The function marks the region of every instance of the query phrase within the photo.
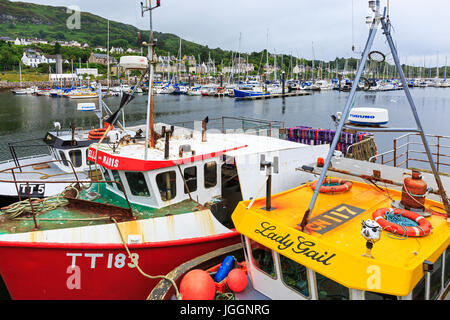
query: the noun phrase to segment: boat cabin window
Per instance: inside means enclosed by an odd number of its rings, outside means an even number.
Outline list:
[[[213,162],[209,162],[204,165],[204,182],[205,188],[211,188],[216,186],[217,182],[217,165],[215,161],[211,161]]]
[[[168,201],[175,198],[176,196],[176,172],[174,171],[168,171],[170,172],[165,172],[157,175],[156,178],[157,185],[160,192],[161,198],[164,201]]]
[[[366,300],[397,300],[397,297],[392,295],[385,294],[373,292],[367,291],[364,294],[365,301]]]
[[[59,153],[61,160],[64,160],[61,163],[66,166],[69,166],[68,162],[67,164],[67,159],[64,152],[60,150]]]
[[[319,300],[349,300],[350,296],[350,290],[346,287],[316,272],[316,283],[318,296]]]
[[[186,194],[190,192],[195,192],[197,189],[197,168],[198,167],[194,166],[193,167],[189,167],[184,170],[184,178],[186,182],[184,189],[185,194]],[[187,189],[186,187],[187,184]]]
[[[100,167],[102,171],[104,178],[105,181],[107,181],[107,184],[111,186],[113,185],[111,177],[107,169],[103,167]]]
[[[137,196],[144,196],[149,197],[150,193],[144,176],[141,172],[125,172],[125,175],[132,195]]]
[[[426,287],[426,276],[424,276],[418,283],[415,287],[412,292],[412,300],[424,300],[426,299],[426,295],[425,291]]]
[[[276,279],[276,276],[273,257],[272,250],[250,239],[249,238],[250,243],[252,262],[255,267],[269,276],[274,279]]]
[[[73,165],[73,166],[77,168],[82,166],[83,165],[82,156],[81,150],[73,150],[69,151],[69,157]]]
[[[443,255],[441,255],[438,260],[434,263],[433,270],[431,273],[430,278],[430,300],[436,299],[439,297],[441,290],[442,286],[441,279],[442,281],[443,259]]]
[[[449,284],[450,280],[450,248],[449,246],[446,250],[445,257],[444,282],[445,286],[447,286]]]
[[[309,297],[310,296],[308,279],[307,274],[307,269],[302,265],[282,255],[279,255],[280,259],[281,272],[281,276],[284,283],[290,288],[299,293],[305,297]]]
[[[118,190],[122,192],[124,191],[122,190],[123,184],[118,171],[114,170],[111,170],[114,180],[115,181],[122,185],[122,187],[117,184],[115,184]]]

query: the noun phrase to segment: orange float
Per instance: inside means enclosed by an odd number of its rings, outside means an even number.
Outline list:
[[[352,187],[352,182],[341,179],[335,178],[326,178],[323,185],[322,185],[320,189],[320,193],[331,193],[329,194],[341,193],[349,191]],[[318,181],[314,181],[311,185],[311,187],[314,191],[316,189]]]
[[[381,208],[372,213],[373,218],[384,230],[400,235],[416,237],[421,237],[430,234],[432,227],[431,223],[421,215],[407,210],[386,208]],[[415,227],[408,226],[404,226],[388,221],[385,216],[387,212],[396,215],[400,215],[417,223],[419,225]]]

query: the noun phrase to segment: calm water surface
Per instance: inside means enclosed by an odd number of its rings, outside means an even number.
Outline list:
[[[194,96],[159,95],[155,97],[155,117],[157,122],[175,123],[184,121],[201,120],[208,116],[213,119],[223,116],[243,116],[261,119],[284,121],[286,127],[301,125],[330,129],[334,127],[330,116],[344,108],[349,93],[329,91],[312,94],[308,96],[250,101],[237,101],[232,98],[221,98]],[[0,161],[11,158],[7,146],[7,142],[43,137],[47,130],[51,130],[55,121],[60,122],[67,129],[72,121],[78,127],[91,127],[98,126],[99,121],[93,113],[76,111],[76,107],[78,102],[70,99],[32,96],[16,96],[8,92],[0,92]],[[421,121],[426,133],[450,136],[450,89],[442,88],[416,88],[411,90]],[[393,91],[381,93],[358,92],[356,106],[380,107],[389,109],[390,123],[391,127],[415,127],[415,123],[403,91]],[[126,125],[144,124],[146,120],[146,105],[147,96],[138,96],[126,107],[125,120]],[[392,149],[392,139],[400,134],[382,133],[376,135],[376,142],[381,152]],[[118,107],[121,98],[111,97],[104,100],[113,111]]]

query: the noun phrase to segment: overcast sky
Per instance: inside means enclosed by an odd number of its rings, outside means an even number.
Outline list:
[[[267,33],[269,51],[302,57],[313,58],[313,51],[316,59],[333,60],[337,57],[360,57],[351,50],[353,43],[360,51],[365,43],[368,31],[364,18],[369,14],[367,0],[185,0],[161,0],[162,6],[153,12],[154,30],[175,34],[185,39],[214,48],[218,47],[229,50],[239,50],[239,34],[242,34],[240,52],[261,51],[267,47]],[[450,59],[450,38],[448,34],[450,30],[450,0],[390,0],[391,19],[394,27],[393,37],[397,44],[402,62],[423,67],[425,59],[427,66],[445,65],[447,55]],[[82,10],[93,13],[102,17],[136,26],[143,29],[149,29],[148,13],[143,19],[140,13],[140,0],[23,0],[21,1],[58,6],[78,5]],[[387,53],[388,48],[380,31],[374,49]]]

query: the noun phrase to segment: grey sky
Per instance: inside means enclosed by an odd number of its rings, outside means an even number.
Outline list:
[[[332,60],[336,57],[359,57],[351,51],[353,41],[358,50],[363,47],[368,31],[364,20],[368,12],[367,0],[184,0],[161,0],[162,6],[153,12],[155,30],[176,34],[185,39],[216,48],[239,50],[239,34],[242,33],[241,52],[261,51],[267,45],[267,31],[269,31],[269,51],[309,58],[313,58],[313,46],[316,59]],[[390,11],[394,29],[393,36],[397,43],[402,62],[423,66],[425,57],[427,66],[445,65],[446,56],[450,56],[450,42],[446,33],[450,30],[450,20],[448,16],[450,1],[436,0],[390,0]],[[149,29],[148,13],[143,19],[140,14],[140,0],[21,0],[27,2],[60,6],[78,5],[82,10],[113,20],[131,24],[144,29]],[[387,47],[380,31],[374,48],[387,53]]]

